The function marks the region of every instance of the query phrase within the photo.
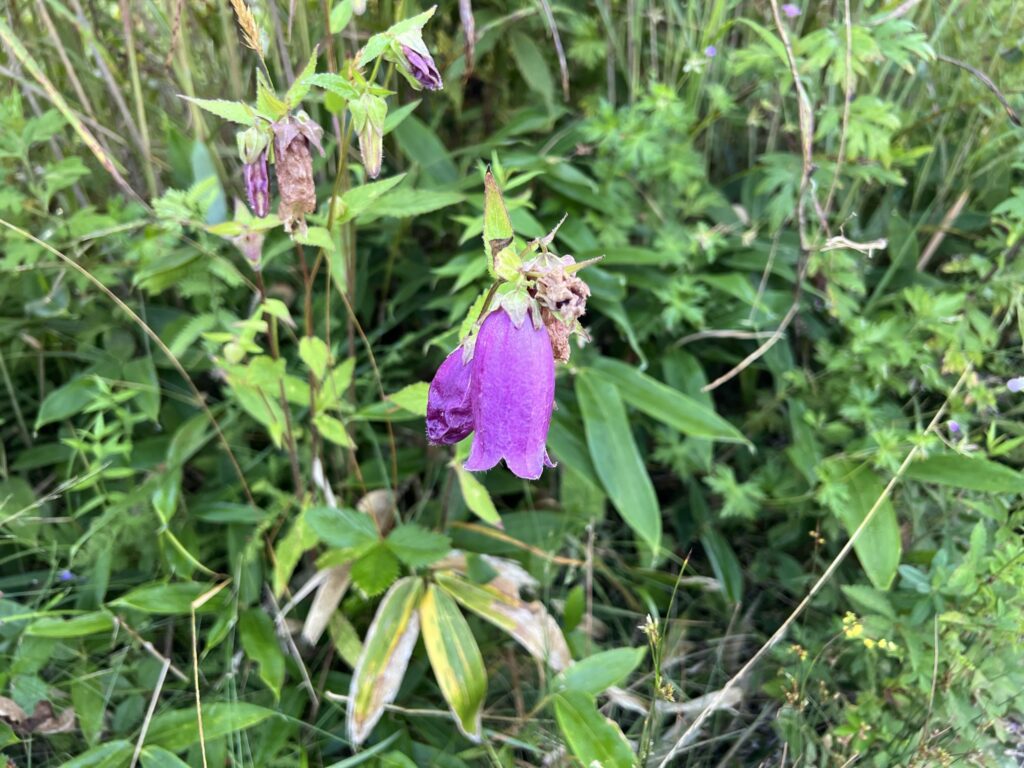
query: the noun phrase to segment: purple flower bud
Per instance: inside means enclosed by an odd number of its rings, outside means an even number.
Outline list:
[[[950,433],[955,434],[960,433],[961,429],[960,424],[954,420],[950,420],[947,422],[947,426]]]
[[[1017,393],[1024,390],[1024,376],[1020,376],[1011,379],[1007,381],[1007,387],[1011,393]]]
[[[705,48],[704,54],[709,58],[714,58],[717,54],[717,49],[715,45],[710,45]]]
[[[268,215],[270,202],[268,169],[266,152],[261,152],[254,162],[245,164],[243,169],[246,192],[250,208],[257,217],[263,218]]]
[[[468,436],[473,430],[473,414],[470,399],[470,382],[473,362],[463,363],[463,347],[458,347],[447,357],[438,370],[429,387],[426,419],[428,440],[433,444],[454,444]]]
[[[421,50],[415,49],[403,43],[402,51],[409,64],[411,74],[421,86],[429,90],[440,90],[443,86],[441,77],[429,52],[425,47]]]
[[[553,467],[545,448],[554,402],[554,360],[548,332],[544,327],[538,329],[527,319],[517,327],[503,308],[491,313],[484,321],[477,336],[472,363],[470,394],[475,435],[470,455],[464,466],[469,471],[491,470],[502,458],[513,473],[524,479],[538,479],[545,465]]]
[[[75,578],[73,573],[67,569],[62,569],[57,575],[58,580],[62,582],[67,582],[72,580]]]
[[[789,18],[794,18],[801,15],[801,10],[796,4],[788,3],[781,6],[781,11]]]

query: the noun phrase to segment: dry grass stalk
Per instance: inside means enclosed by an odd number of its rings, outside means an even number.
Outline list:
[[[263,54],[260,38],[259,28],[252,12],[244,0],[230,0],[233,9],[242,32],[244,42],[247,47],[253,50],[262,58]]]

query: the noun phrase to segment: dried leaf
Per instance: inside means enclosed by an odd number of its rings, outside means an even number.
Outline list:
[[[383,714],[385,707],[392,702],[397,694],[419,634],[419,615],[417,607],[423,588],[423,581],[417,578],[407,577],[396,582],[382,600],[366,637],[362,654],[352,677],[347,715],[347,732],[350,740],[355,747],[365,741]]]
[[[479,586],[450,573],[437,573],[437,583],[456,599],[462,605],[509,634],[537,659],[546,662],[553,670],[560,671],[568,666],[572,660],[568,647],[559,627],[540,602],[525,602],[491,585]]]

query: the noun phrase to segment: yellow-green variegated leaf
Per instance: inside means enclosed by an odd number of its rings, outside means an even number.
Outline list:
[[[406,670],[419,633],[419,614],[417,608],[423,589],[423,581],[417,578],[408,577],[395,582],[381,602],[366,637],[363,649],[351,681],[347,717],[347,729],[350,741],[357,747],[367,738],[381,717],[387,704],[394,700]]]
[[[429,585],[420,601],[420,618],[424,644],[438,684],[454,715],[459,728],[469,738],[478,742],[481,738],[481,713],[487,686],[486,671],[480,651],[468,624],[459,609],[454,599],[435,585]]]
[[[489,585],[482,586],[472,583],[453,574],[438,573],[436,578],[439,585],[466,608],[510,635],[537,659],[544,661],[554,670],[561,671],[571,663],[571,656],[565,640],[557,624],[540,602],[528,603]]]

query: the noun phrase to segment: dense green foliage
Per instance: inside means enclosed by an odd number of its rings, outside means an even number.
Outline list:
[[[1024,158],[1017,115],[1024,8],[1018,3],[855,0],[790,4],[744,0],[568,3],[444,0],[434,12],[400,1],[9,1],[0,16],[0,318],[0,750],[14,766],[299,766],[1020,765],[1024,755],[1024,481],[1022,267]],[[559,466],[526,483],[501,466],[481,475],[462,468],[469,446],[429,446],[423,431],[428,381],[476,321],[496,279],[514,283],[519,254],[573,254],[591,291],[581,343],[558,369],[548,450]],[[260,220],[247,211],[236,130],[266,127],[303,109],[322,130],[324,154],[312,151],[317,207],[288,233],[275,213]],[[420,91],[401,48],[420,27],[445,88]]]

